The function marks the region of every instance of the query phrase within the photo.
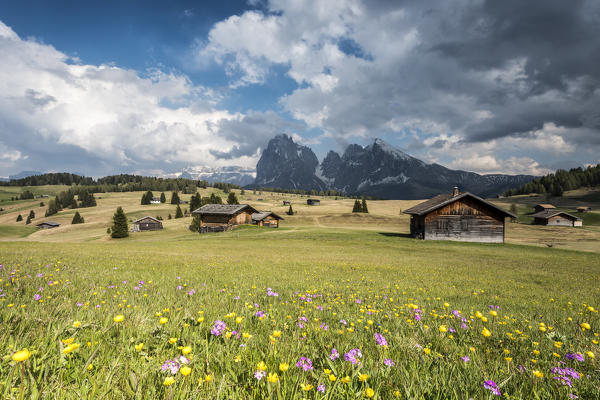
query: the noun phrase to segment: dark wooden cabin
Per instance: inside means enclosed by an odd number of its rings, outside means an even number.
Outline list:
[[[456,187],[452,193],[439,195],[403,212],[411,215],[410,230],[412,236],[426,240],[445,240],[479,242],[503,243],[505,235],[505,217],[517,218],[517,216],[479,197],[468,192],[459,193]]]
[[[133,222],[133,226],[132,231],[135,232],[139,231],[156,230],[160,230],[164,228],[161,221],[155,218],[150,216],[146,216],[137,220]]]
[[[288,200],[283,200],[283,204],[284,206],[289,205],[287,206],[291,205],[291,202]]]
[[[577,217],[565,212],[557,210],[548,210],[540,212],[531,215],[534,219],[532,223],[536,225],[559,226],[582,226],[582,220]]]
[[[43,222],[36,225],[37,228],[40,229],[49,229],[56,228],[60,226],[60,224],[55,222],[49,221],[45,222]]]
[[[318,199],[307,199],[307,205],[320,205],[320,200]]]
[[[534,207],[535,212],[542,212],[548,210],[554,210],[556,207],[554,205],[548,204],[539,204]]]
[[[200,232],[219,231],[229,230],[236,225],[252,223],[252,214],[259,212],[249,205],[245,204],[232,205],[226,204],[207,204],[191,212],[193,216],[198,216],[200,224],[199,228]]]
[[[263,226],[275,228],[279,228],[279,220],[285,219],[271,211],[266,211],[264,212],[260,212],[252,214],[252,223],[259,226]]]
[[[577,207],[577,209],[576,209],[578,213],[582,213],[591,212],[592,210],[590,206],[579,206],[581,207]]]

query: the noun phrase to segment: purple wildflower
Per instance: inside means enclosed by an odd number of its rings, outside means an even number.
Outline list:
[[[264,318],[266,315],[267,314],[263,311],[258,310],[255,314],[256,317],[260,318]]]
[[[258,370],[254,372],[254,377],[259,381],[266,376],[266,372],[261,370]]]
[[[45,275],[42,273],[38,273],[37,276],[39,278],[43,277]]]
[[[467,356],[463,356],[462,358],[461,356],[461,360],[466,363],[467,362],[471,361],[469,360],[471,359]]]
[[[582,362],[584,361],[584,357],[582,354],[578,353],[568,353],[564,356],[568,359],[571,360],[576,360],[580,362]]]
[[[312,371],[313,369],[312,363],[310,359],[306,357],[301,357],[297,363],[296,366],[306,372],[307,371]]]
[[[488,380],[484,382],[483,387],[486,389],[490,390],[494,395],[499,396],[501,395],[501,393],[497,385],[494,381],[490,380]]]
[[[384,336],[376,332],[374,336],[376,341],[379,346],[388,346],[388,343]]]
[[[383,362],[385,366],[391,367],[395,365],[394,361],[392,359],[386,358]]]
[[[182,290],[183,288],[183,286],[179,285],[177,286],[177,290]]]
[[[39,294],[35,294],[34,296],[34,300],[37,301],[41,300],[42,296]]]
[[[196,292],[194,289],[192,289],[186,293],[190,296],[194,295]]]
[[[359,349],[352,349],[344,355],[345,360],[350,362],[354,365],[355,364],[360,363],[360,359],[362,356],[361,350]]]
[[[179,363],[178,363],[174,360],[166,360],[161,367],[162,372],[167,372],[167,371],[174,375],[179,371]]]
[[[326,386],[323,384],[319,384],[317,387],[317,391],[319,391],[321,393],[325,393],[326,390]]]
[[[336,348],[333,348],[331,351],[331,355],[330,353],[329,358],[333,361],[335,361],[340,356]]]
[[[329,327],[328,324],[324,323],[323,322],[320,326],[320,328],[324,330],[325,331],[327,331]]]
[[[226,323],[220,320],[216,320],[211,330],[211,334],[212,334],[215,336],[219,336],[225,331],[226,327]]]
[[[345,319],[341,319],[340,322],[342,324],[345,326],[347,326],[347,321]]]

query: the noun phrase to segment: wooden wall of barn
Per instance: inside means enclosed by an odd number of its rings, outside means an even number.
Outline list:
[[[574,225],[573,220],[561,215],[557,215],[546,219],[536,218],[534,222],[536,222],[536,224],[552,226],[572,226]]]
[[[201,215],[201,225],[232,225],[247,224],[251,223],[251,215],[248,211],[244,211],[232,217],[229,215]]]
[[[504,234],[505,226],[503,214],[493,208],[469,198],[463,198],[431,212],[424,217],[424,240],[450,240],[479,242],[502,243],[504,240]]]

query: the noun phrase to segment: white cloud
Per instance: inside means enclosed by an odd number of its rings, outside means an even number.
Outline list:
[[[215,128],[220,121],[240,119],[244,116],[215,108],[219,99],[211,90],[194,85],[186,76],[154,69],[143,74],[114,66],[76,64],[65,54],[48,45],[29,39],[20,39],[11,28],[0,22],[0,54],[4,55],[0,67],[0,130],[4,144],[15,149],[10,152],[0,149],[3,159],[15,160],[31,153],[31,163],[36,157],[40,163],[53,161],[52,152],[59,152],[61,148],[81,148],[101,163],[114,167],[145,168],[153,164],[172,165],[190,164],[219,165],[224,162],[210,153],[235,145]],[[255,166],[256,155],[232,158],[228,163]]]

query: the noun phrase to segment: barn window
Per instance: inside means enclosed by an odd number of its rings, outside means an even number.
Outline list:
[[[468,231],[469,229],[469,220],[464,219],[462,220],[461,221],[461,230],[464,231]]]
[[[448,229],[448,221],[443,219],[439,219],[441,220],[437,220],[437,229],[440,230],[444,231]]]
[[[556,222],[559,223],[560,223],[560,219],[557,219]]]

